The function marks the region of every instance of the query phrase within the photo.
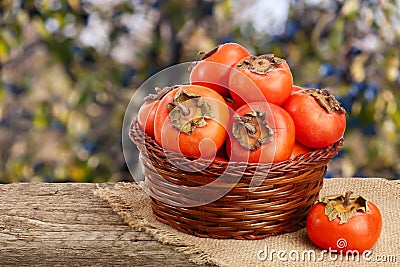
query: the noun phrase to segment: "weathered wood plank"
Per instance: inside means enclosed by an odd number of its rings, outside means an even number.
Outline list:
[[[115,214],[106,202],[93,195],[95,184],[28,184],[20,183],[16,184],[0,185],[0,266],[161,266],[198,266],[188,262],[186,256],[176,251],[170,246],[160,244],[145,233],[139,231],[135,231],[123,222],[121,218]]]

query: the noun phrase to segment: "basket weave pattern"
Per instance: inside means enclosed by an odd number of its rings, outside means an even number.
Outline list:
[[[157,219],[185,233],[201,237],[245,239],[261,239],[269,236],[296,231],[304,227],[307,214],[312,205],[318,198],[329,161],[338,153],[342,146],[343,139],[327,148],[316,150],[287,161],[271,164],[241,163],[231,163],[198,159],[188,159],[176,152],[166,152],[149,136],[145,135],[134,119],[131,125],[129,134],[131,139],[138,147],[145,177],[146,187],[152,200],[152,210]],[[230,177],[235,184],[224,183],[218,184],[209,189],[209,194],[218,194],[219,190],[229,186],[230,190],[226,195],[210,203],[191,207],[183,207],[177,203],[194,203],[198,201],[189,189],[206,185],[218,179],[223,173],[229,181]],[[258,177],[260,179],[256,188],[251,188],[250,182]],[[183,170],[178,166],[184,166]]]

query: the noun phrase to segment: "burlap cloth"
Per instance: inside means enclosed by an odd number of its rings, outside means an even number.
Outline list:
[[[379,266],[384,260],[383,266],[397,266],[400,262],[400,181],[393,181],[377,178],[333,178],[325,180],[321,195],[325,195],[341,193],[351,189],[354,193],[361,194],[373,202],[380,208],[383,219],[383,225],[381,235],[378,241],[372,249],[372,254],[365,257],[353,258],[332,254],[331,258],[327,253],[323,255],[323,260],[320,259],[321,249],[313,245],[307,236],[305,229],[292,233],[275,236],[260,240],[221,240],[206,238],[201,238],[185,234],[159,222],[153,217],[150,205],[150,199],[142,189],[135,183],[122,183],[104,186],[95,190],[95,194],[108,202],[114,211],[122,217],[125,222],[135,229],[144,231],[160,242],[176,246],[177,250],[188,255],[190,261],[199,264],[209,263],[219,266],[342,266]],[[277,254],[280,250],[285,251],[281,255],[280,260]],[[315,251],[315,257],[307,252],[311,250]],[[394,260],[392,256],[396,257],[397,263],[389,262]]]

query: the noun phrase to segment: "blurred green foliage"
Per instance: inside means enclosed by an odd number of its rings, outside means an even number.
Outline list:
[[[209,50],[221,42],[237,41],[255,54],[273,53],[286,59],[291,67],[295,84],[306,87],[330,87],[348,112],[348,128],[345,135],[345,147],[338,157],[330,164],[328,176],[376,176],[397,180],[400,176],[400,138],[397,134],[400,129],[400,74],[400,2],[391,0],[368,0],[227,1],[174,0],[170,1],[106,0],[42,0],[28,1],[6,0],[0,3],[0,76],[0,182],[35,181],[59,182],[63,181],[92,182],[131,180],[123,158],[121,143],[121,128],[125,110],[136,88],[149,77],[164,68],[182,62],[197,60],[196,52]]]

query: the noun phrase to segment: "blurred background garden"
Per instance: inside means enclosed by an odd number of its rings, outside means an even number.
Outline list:
[[[132,180],[123,157],[121,141],[121,129],[126,108],[136,89],[149,77],[168,66],[198,59],[197,52],[206,51],[223,42],[238,42],[255,54],[272,53],[287,60],[291,67],[295,84],[306,87],[330,87],[347,111],[348,126],[346,131],[344,148],[329,166],[327,177],[383,177],[389,179],[400,179],[400,41],[400,0],[305,0],[293,1],[253,0],[247,1],[225,0],[218,1],[182,0],[161,1],[116,0],[2,0],[0,6],[0,182],[98,182]]]

